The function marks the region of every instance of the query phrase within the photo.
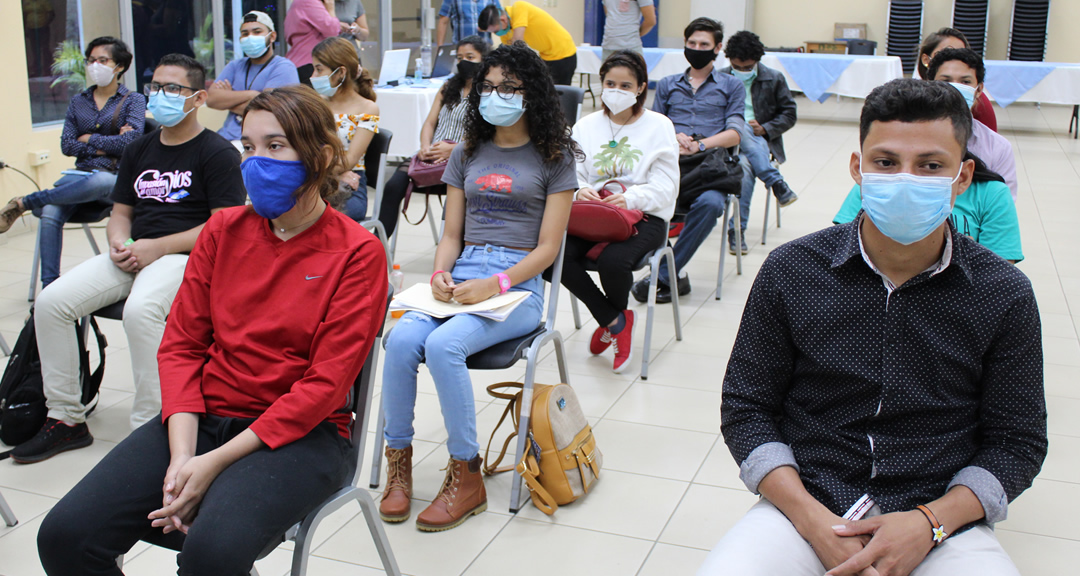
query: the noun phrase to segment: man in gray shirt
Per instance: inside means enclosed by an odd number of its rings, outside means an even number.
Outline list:
[[[657,23],[655,8],[653,0],[602,0],[606,16],[602,46],[603,50],[603,59],[606,60],[613,52],[626,49],[642,53],[643,48],[641,38],[651,30]]]

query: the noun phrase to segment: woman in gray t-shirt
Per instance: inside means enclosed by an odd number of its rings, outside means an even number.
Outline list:
[[[464,313],[440,320],[414,310],[404,314],[387,338],[383,388],[388,482],[379,508],[383,520],[400,523],[410,516],[411,476],[411,448],[418,365],[424,360],[434,380],[448,436],[447,446],[450,456],[446,479],[432,503],[417,518],[417,527],[425,532],[452,529],[487,507],[478,446],[473,389],[466,363],[467,357],[498,343],[528,334],[540,324],[543,307],[541,272],[552,265],[559,252],[577,182],[574,160],[582,153],[571,137],[546,65],[524,42],[508,46],[501,46],[484,57],[467,104],[464,145],[453,149],[442,180],[447,184],[444,233],[436,251],[431,287],[435,299],[471,304],[514,289],[531,294],[502,322]]]
[[[641,37],[648,33],[657,23],[655,8],[653,0],[603,0],[605,15],[605,23],[602,44],[603,51],[602,60],[606,61],[610,55],[619,50],[632,50],[640,53],[644,50]]]

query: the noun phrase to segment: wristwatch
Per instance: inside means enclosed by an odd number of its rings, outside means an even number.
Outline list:
[[[698,141],[698,146],[699,152],[703,152],[707,149],[705,145],[702,141]]]
[[[504,294],[511,288],[512,284],[510,278],[504,273],[498,273],[494,275],[497,279],[500,290],[500,294]]]

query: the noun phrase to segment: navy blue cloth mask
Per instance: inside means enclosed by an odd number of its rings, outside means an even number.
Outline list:
[[[301,187],[307,177],[306,169],[301,161],[285,161],[262,156],[252,156],[245,160],[241,166],[243,181],[255,212],[265,218],[272,220],[277,218],[289,211],[296,205],[295,191]]]

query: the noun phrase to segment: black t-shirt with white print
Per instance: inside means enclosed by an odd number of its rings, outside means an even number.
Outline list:
[[[232,144],[213,131],[204,129],[200,134],[183,144],[172,146],[161,144],[159,129],[148,134],[126,146],[119,166],[117,179],[112,195],[113,202],[134,206],[131,239],[158,238],[189,230],[206,222],[210,217],[212,209],[242,205],[247,200],[240,169],[240,155]]]

